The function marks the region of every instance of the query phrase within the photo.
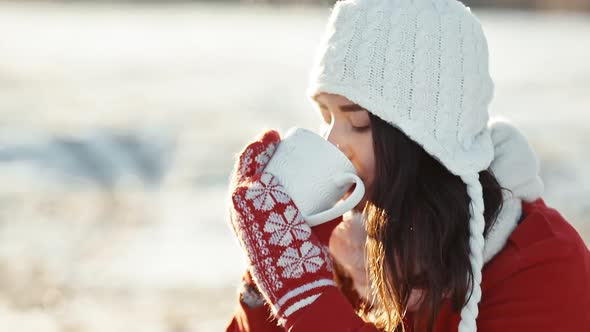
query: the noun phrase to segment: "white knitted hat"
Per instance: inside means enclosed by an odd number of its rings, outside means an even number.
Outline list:
[[[470,242],[470,256],[474,281],[473,294],[462,310],[459,332],[476,331],[476,321],[481,293],[481,269],[483,265],[484,226],[482,190],[477,173],[488,168],[494,156],[494,150],[488,127],[488,106],[493,96],[494,85],[488,70],[488,47],[480,23],[463,4],[455,0],[347,0],[337,2],[332,9],[324,37],[317,51],[316,63],[311,72],[307,95],[311,98],[320,92],[342,95],[401,130],[465,182],[471,199]]]

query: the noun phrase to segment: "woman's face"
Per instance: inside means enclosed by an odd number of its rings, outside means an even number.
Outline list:
[[[324,120],[320,134],[330,142],[336,146],[349,158],[356,169],[359,176],[365,184],[365,194],[362,200],[354,209],[361,212],[364,207],[366,202],[374,181],[375,169],[375,162],[371,124],[368,111],[345,97],[337,94],[319,93],[314,98],[320,110]],[[351,189],[345,198],[352,192],[353,188]]]

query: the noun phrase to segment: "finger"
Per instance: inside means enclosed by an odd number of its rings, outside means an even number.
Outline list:
[[[249,144],[241,153],[239,157],[235,172],[238,182],[248,177],[251,177],[261,172],[264,168],[274,153],[276,147],[280,141],[280,136],[278,132],[274,130],[269,130],[264,133],[256,141]]]

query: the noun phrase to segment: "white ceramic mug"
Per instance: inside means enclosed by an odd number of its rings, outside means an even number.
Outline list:
[[[296,205],[309,225],[314,226],[335,219],[350,210],[360,202],[365,192],[364,184],[358,176],[352,163],[337,147],[319,135],[306,129],[294,127],[289,130],[279,144],[273,156],[264,170],[276,176]],[[344,200],[339,202],[354,183],[356,187],[352,194]]]

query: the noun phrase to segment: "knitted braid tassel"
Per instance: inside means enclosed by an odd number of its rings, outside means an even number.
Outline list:
[[[461,320],[458,331],[461,332],[470,332],[477,331],[476,320],[479,311],[478,306],[482,296],[481,287],[483,260],[484,238],[483,234],[485,226],[484,214],[484,207],[482,187],[479,181],[479,175],[475,174],[460,177],[466,183],[468,194],[471,200],[470,207],[470,213],[471,217],[469,222],[470,234],[469,244],[470,250],[470,259],[473,276],[471,292],[468,292],[468,301],[461,311]]]

